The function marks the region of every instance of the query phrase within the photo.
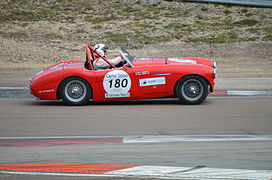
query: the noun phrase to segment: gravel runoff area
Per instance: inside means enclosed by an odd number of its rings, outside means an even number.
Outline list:
[[[250,79],[254,80],[259,86],[250,90],[260,89],[267,90],[272,86],[266,84],[272,84],[272,58],[272,42],[243,42],[228,44],[185,43],[179,42],[181,43],[163,43],[152,45],[146,45],[142,48],[134,49],[130,50],[133,55],[140,57],[193,57],[213,59],[218,63],[218,81],[225,89],[224,82],[226,82],[219,79],[225,79],[234,80],[238,86],[243,80],[237,80],[237,78],[250,78],[246,83],[250,83]],[[70,42],[54,43],[28,42],[8,39],[0,37],[1,42],[0,47],[0,59],[6,58],[9,59],[21,57],[23,62],[14,63],[10,63],[6,61],[0,61],[0,87],[26,87],[30,78],[38,72],[47,66],[54,63],[69,60],[85,59],[84,44],[78,44]],[[110,56],[118,55],[118,49],[113,49],[109,51]],[[245,84],[246,88],[250,86],[249,84]],[[23,61],[27,59],[31,59],[31,61]],[[258,77],[262,79],[260,83]],[[261,86],[266,86],[266,88],[261,88]],[[239,89],[244,89],[240,87]]]

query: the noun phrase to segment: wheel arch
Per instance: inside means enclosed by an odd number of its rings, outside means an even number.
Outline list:
[[[209,91],[212,92],[213,92],[213,86],[212,88],[211,84],[207,78],[201,75],[197,74],[188,74],[184,76],[183,76],[176,81],[174,88],[174,95],[177,96],[177,91],[176,93],[177,89],[178,83],[183,79],[189,76],[196,76],[204,79],[207,83],[209,87]]]
[[[58,100],[62,99],[61,94],[60,88],[62,83],[63,83],[63,81],[69,78],[79,78],[85,81],[86,81],[87,85],[88,84],[90,88],[92,93],[91,94],[90,100],[91,99],[93,98],[93,89],[91,85],[88,80],[86,80],[86,79],[79,76],[70,76],[68,77],[67,77],[63,79],[62,80],[59,84],[57,88],[57,94],[56,92],[57,97],[57,101]]]

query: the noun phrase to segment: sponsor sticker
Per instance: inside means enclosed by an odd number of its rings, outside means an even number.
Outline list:
[[[139,60],[145,61],[146,60],[152,60],[152,58],[139,58]]]
[[[119,70],[115,70],[108,72],[105,76],[103,80],[103,86],[106,92],[105,97],[105,98],[109,98],[126,97],[130,97],[130,95],[129,91],[131,87],[131,81],[130,77],[125,71]]]
[[[149,75],[150,74],[149,71],[144,71],[140,72],[136,72],[135,74],[136,76],[145,75]]]
[[[49,93],[54,92],[54,89],[50,89],[46,90],[39,90],[40,95],[42,93]]]
[[[140,84],[140,86],[148,86],[157,85],[166,84],[166,82],[165,77],[159,77],[157,78],[149,78],[141,79],[139,80]]]
[[[193,60],[186,59],[180,58],[170,58],[167,60],[171,61],[180,62],[191,63],[196,64],[197,62]]]

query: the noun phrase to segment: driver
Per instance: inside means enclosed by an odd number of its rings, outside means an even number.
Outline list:
[[[96,54],[94,54],[95,58],[93,62],[93,66],[97,69],[106,69],[112,67],[109,64]],[[94,50],[104,57],[106,58],[106,54],[108,49],[108,46],[104,44],[97,44],[94,46]],[[116,66],[120,64],[123,64],[124,62],[124,58],[123,60],[122,56],[119,56],[112,59],[107,60],[114,65]]]

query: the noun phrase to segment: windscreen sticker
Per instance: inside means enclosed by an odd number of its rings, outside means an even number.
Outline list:
[[[169,61],[181,62],[190,63],[196,64],[197,62],[193,60],[186,59],[180,58],[168,58]]]
[[[126,97],[130,97],[130,95],[129,91],[131,87],[131,81],[130,77],[125,71],[119,70],[113,70],[115,71],[111,71],[106,74],[103,80],[103,86],[106,92],[105,97],[105,98],[109,98]]]
[[[166,84],[166,82],[165,77],[159,77],[157,78],[149,78],[141,79],[139,80],[140,84],[140,86],[144,86],[159,85]]]

